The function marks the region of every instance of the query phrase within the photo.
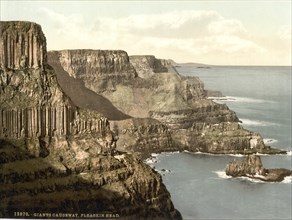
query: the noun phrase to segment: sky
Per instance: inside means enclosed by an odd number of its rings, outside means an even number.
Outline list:
[[[32,1],[0,0],[0,17],[1,21],[14,20],[23,20],[36,22],[41,25],[46,37],[48,50],[75,49],[96,49],[125,50],[130,55],[154,55],[159,58],[172,59],[177,62],[190,62],[220,65],[291,65],[291,0],[236,0],[172,1],[117,1]]]

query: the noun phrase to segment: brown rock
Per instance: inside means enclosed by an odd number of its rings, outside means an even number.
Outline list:
[[[30,22],[16,21],[10,22],[1,22],[0,31],[0,67],[3,68],[15,69],[26,68],[44,68],[46,61],[46,41],[40,25]]]
[[[168,63],[164,61],[163,63],[161,60],[155,58],[155,56],[148,55],[150,56],[130,56],[130,62],[133,66],[137,72],[138,76],[142,78],[149,78],[155,74],[156,73],[168,72],[168,68],[164,65],[168,65]]]
[[[278,169],[265,169],[262,164],[260,157],[256,155],[249,155],[242,161],[233,161],[229,163],[226,167],[225,171],[227,175],[229,175],[233,177],[239,177],[243,176],[261,180],[263,181],[272,182],[278,182],[283,181],[286,176],[292,176],[292,171],[287,169],[282,168]]]
[[[179,150],[199,151],[220,154],[248,154],[257,152],[270,154],[281,153],[287,153],[284,151],[270,148],[265,145],[262,138],[259,134],[243,129],[238,123],[239,121],[235,113],[225,105],[215,103],[205,97],[206,93],[203,82],[196,77],[186,77],[179,75],[171,63],[171,61],[157,59],[153,56],[131,56],[128,62],[124,62],[124,69],[128,69],[129,66],[134,66],[138,77],[124,77],[128,74],[123,74],[118,78],[114,78],[108,74],[95,75],[95,81],[90,79],[92,73],[91,69],[92,63],[81,62],[82,60],[79,54],[79,50],[72,50],[70,53],[75,63],[77,69],[84,70],[81,75],[76,77],[84,82],[85,86],[95,92],[99,95],[105,97],[113,104],[112,111],[116,108],[121,112],[135,118],[152,118],[167,126],[169,131],[168,143],[158,141],[156,148],[152,147],[142,147],[144,143],[149,143],[150,138],[145,135],[142,137],[137,131],[128,145],[117,145],[125,150],[149,154],[149,149],[159,152],[170,149]],[[49,62],[57,58],[65,71],[70,62],[56,55],[66,53],[66,51],[50,52]],[[100,51],[96,51],[88,50],[81,53],[91,55],[91,60],[100,60],[102,56]],[[72,92],[67,94],[73,98],[79,95],[74,93],[75,89],[71,89]],[[143,120],[140,120],[141,124],[135,123],[136,131],[140,126],[144,127]],[[128,134],[123,138],[124,133],[120,133],[120,140],[129,138]],[[61,71],[58,75],[69,75],[71,74]],[[122,129],[128,129],[124,127],[128,123],[123,123]],[[125,119],[120,117],[114,121]],[[105,51],[103,53],[115,53],[113,52]],[[128,130],[135,130],[129,127]],[[95,109],[100,108],[96,105]],[[99,55],[100,57],[92,58]],[[157,123],[152,120],[153,124]],[[137,136],[140,138],[133,138]]]

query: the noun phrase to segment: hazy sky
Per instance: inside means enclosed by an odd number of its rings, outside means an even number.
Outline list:
[[[194,1],[26,1],[0,0],[1,4],[0,20],[23,20],[32,21],[41,24],[47,39],[47,46],[48,50],[93,48],[91,49],[119,49],[126,50],[129,55],[144,54],[152,54],[160,58],[171,58],[178,62],[194,62],[211,64],[248,65],[291,65],[291,0],[262,0]]]

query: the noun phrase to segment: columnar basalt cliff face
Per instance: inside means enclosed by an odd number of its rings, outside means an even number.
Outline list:
[[[83,133],[87,130],[100,134],[109,129],[109,125],[106,119],[102,115],[97,112],[88,113],[88,111],[78,109],[62,91],[57,82],[55,75],[54,70],[46,66],[46,42],[40,26],[34,23],[24,22],[16,21],[18,22],[1,22],[1,40],[3,48],[2,55],[2,61],[0,72],[0,138],[21,139],[31,139],[31,142],[40,147],[40,138],[44,139],[59,136],[65,136],[79,134]],[[27,61],[19,65],[21,55],[25,56]],[[33,148],[33,152],[41,152],[45,149],[40,150]],[[31,39],[31,41],[21,40],[18,39]],[[14,40],[20,40],[15,43],[10,43]],[[50,143],[45,142],[47,148]]]
[[[40,26],[34,23],[26,23],[24,26],[23,22],[1,22],[0,31],[0,64],[1,68],[18,69],[22,67],[29,68],[40,68],[44,67],[46,60],[46,44],[45,37]]]
[[[24,62],[22,66],[17,64],[19,60],[16,55],[10,56],[6,46],[1,58],[0,79],[0,195],[0,217],[25,217],[23,216],[15,216],[15,212],[25,212],[28,217],[33,218],[40,217],[61,218],[66,216],[54,216],[54,213],[67,213],[79,218],[86,218],[86,214],[99,213],[105,217],[116,216],[135,219],[146,218],[181,219],[181,215],[173,206],[168,192],[162,182],[160,175],[131,155],[115,151],[116,142],[117,138],[110,129],[109,121],[99,112],[79,108],[65,95],[57,82],[55,70],[46,64],[46,44],[44,36],[39,26],[29,22],[5,22],[1,23],[1,33],[10,33],[1,35],[1,42],[6,42],[7,36],[20,36],[24,39],[35,39],[33,46],[27,45],[33,50],[27,56],[28,62]],[[51,216],[34,216],[33,213],[51,213]],[[10,45],[11,51],[16,50]]]

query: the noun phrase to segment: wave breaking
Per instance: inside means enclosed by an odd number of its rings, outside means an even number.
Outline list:
[[[222,97],[208,97],[208,99],[212,99],[213,101],[221,104],[222,103],[228,102],[232,102],[249,103],[275,103],[275,101],[268,100],[262,99],[258,99],[247,97],[243,97],[229,96],[226,96]]]
[[[262,180],[253,178],[251,177],[242,176],[240,177],[234,177],[227,175],[225,171],[213,171],[213,173],[217,174],[218,177],[224,179],[233,179],[231,178],[237,179],[242,181],[246,181],[254,183],[277,183],[275,182],[266,182]],[[284,180],[279,183],[290,184],[292,183],[292,176],[288,176],[284,178]]]

